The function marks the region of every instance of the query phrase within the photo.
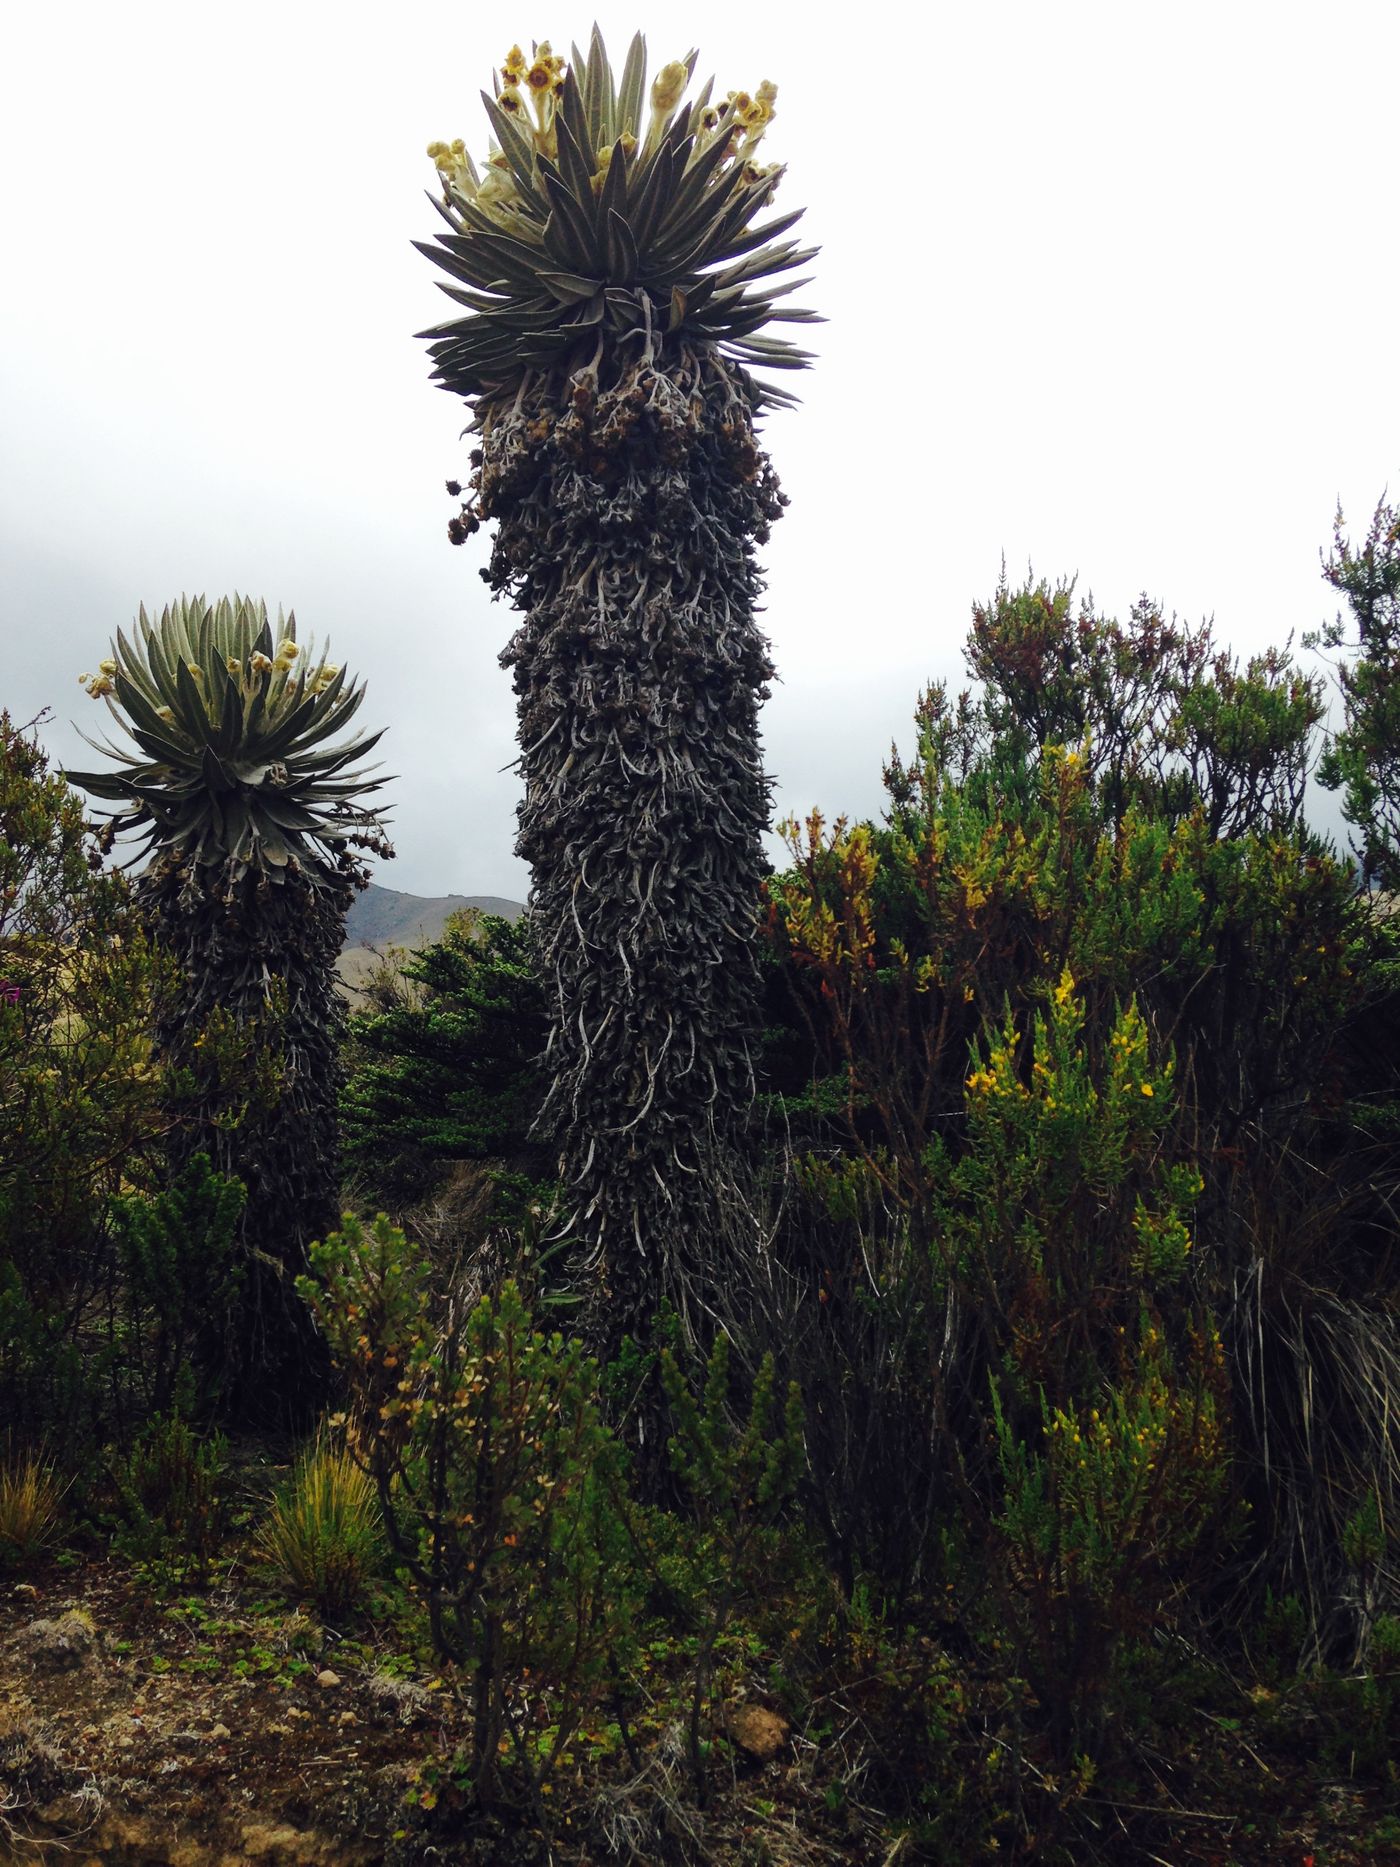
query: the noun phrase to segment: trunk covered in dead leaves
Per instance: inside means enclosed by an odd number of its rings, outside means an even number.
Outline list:
[[[553,1011],[541,1132],[558,1145],[573,1227],[591,1269],[592,1334],[611,1347],[627,1332],[643,1341],[662,1298],[682,1308],[706,1282],[730,1151],[751,1099],[759,988],[754,936],[769,788],[762,766],[757,713],[773,671],[754,613],[761,582],[753,552],[784,504],[771,465],[755,444],[748,379],[709,347],[648,343],[637,361],[610,354],[604,367],[528,378],[514,399],[482,411],[474,513],[499,522],[487,581],[510,596],[526,617],[501,658],[515,675],[524,788],[518,849],[531,865],[538,962]]]

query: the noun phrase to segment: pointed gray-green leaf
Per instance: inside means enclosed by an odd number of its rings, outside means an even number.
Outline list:
[[[174,757],[189,756],[188,750],[182,751],[170,732],[170,726],[160,718],[157,710],[120,668],[114,679],[115,695],[133,723],[147,733],[169,745]]]
[[[560,303],[567,305],[590,299],[599,288],[600,281],[572,273],[540,270],[538,277]]]
[[[805,208],[798,208],[781,215],[760,226],[748,227],[744,230],[725,235],[723,248],[714,253],[713,258],[716,263],[728,262],[751,252],[776,239],[794,225],[805,213]],[[817,248],[810,248],[808,252],[815,254]]]
[[[206,787],[211,794],[226,791],[234,788],[236,781],[231,773],[226,769],[211,745],[206,745],[203,750],[201,765],[201,770]]]
[[[540,167],[552,211],[543,236],[545,249],[566,269],[586,273],[597,258],[596,241],[593,228],[560,176],[542,157]]]
[[[534,168],[535,158],[533,149],[509,114],[501,110],[495,99],[484,90],[481,95],[502,152],[505,156],[518,186],[523,193],[528,195],[535,187]]]
[[[627,282],[633,281],[638,275],[638,252],[630,227],[618,213],[609,211],[604,231],[608,272],[612,279]]]
[[[702,116],[709,104],[713,89],[713,76],[706,81],[690,108],[687,124],[688,133],[694,135],[700,132]]]
[[[79,788],[102,800],[121,803],[126,801],[131,793],[129,784],[125,779],[98,772],[88,773],[64,767],[61,775],[66,783]]]
[[[606,225],[608,213],[616,213],[626,219],[628,204],[628,173],[625,153],[620,139],[612,145],[603,187],[599,200],[599,224]]]
[[[641,108],[646,76],[646,50],[643,35],[637,31],[630,44],[618,92],[616,134],[628,133],[640,139]]]
[[[629,209],[629,222],[643,261],[649,263],[653,233],[663,222],[675,189],[684,170],[686,145],[683,141],[679,146],[665,143],[644,171]]]
[[[488,262],[480,253],[459,254],[446,247],[445,239],[440,238],[440,242],[413,242],[417,249],[436,265],[476,289],[488,289],[499,273],[494,261]]]
[[[611,66],[600,30],[595,22],[591,31],[588,67],[590,85],[595,91],[597,99],[597,127],[594,143],[599,146],[610,145],[619,133],[617,126],[617,94]]]
[[[556,141],[558,153],[557,170],[578,204],[582,213],[591,221],[594,213],[594,198],[592,190],[593,165],[562,114],[556,121]]]
[[[493,314],[502,310],[506,300],[491,297],[463,286],[454,285],[444,280],[433,281],[439,290],[455,302],[477,314]],[[431,331],[416,334],[422,336],[436,334]]]

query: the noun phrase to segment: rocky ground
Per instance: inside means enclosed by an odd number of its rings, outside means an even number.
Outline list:
[[[465,1736],[466,1709],[451,1684],[399,1655],[329,1632],[282,1602],[257,1600],[231,1585],[191,1594],[144,1590],[128,1565],[96,1557],[76,1567],[47,1566],[37,1580],[0,1585],[0,1859],[61,1859],[70,1867],[386,1867],[428,1860],[505,1863],[706,1858],[705,1821],[669,1793],[663,1732],[643,1782],[593,1756],[587,1785],[578,1771],[555,1785],[557,1832],[544,1845],[534,1824],[509,1813],[465,1816],[466,1798],[452,1779],[450,1760]],[[815,1837],[790,1846],[793,1815],[781,1785],[801,1772],[786,1722],[757,1703],[730,1707],[731,1793],[709,1819],[715,1859],[745,1859],[745,1827],[774,1826],[773,1840],[751,1858],[794,1863],[858,1858]],[[670,1846],[662,1832],[669,1820],[694,1829]]]
[[[530,1810],[478,1810],[452,1765],[466,1738],[467,1708],[454,1680],[435,1674],[426,1655],[391,1650],[391,1621],[337,1633],[258,1588],[256,1575],[231,1571],[196,1589],[99,1552],[50,1555],[23,1580],[0,1577],[0,1861],[62,1860],[69,1867],[400,1867],[432,1861],[482,1867],[907,1867],[937,1859],[861,1804],[862,1757],[843,1739],[844,1715],[796,1729],[764,1698],[761,1678],[732,1680],[713,1722],[715,1794],[702,1814],[687,1787],[682,1729],[672,1713],[638,1723],[639,1759],[596,1734],[551,1784],[544,1828]],[[1148,1788],[1116,1801],[1096,1790],[1081,1807],[1088,1850],[1073,1858],[1104,1867],[1361,1867],[1400,1860],[1394,1785],[1318,1760],[1329,1719],[1310,1699],[1258,1693],[1254,1716],[1183,1715],[1175,1754],[1144,1758]],[[1041,1860],[1024,1836],[985,1860]]]

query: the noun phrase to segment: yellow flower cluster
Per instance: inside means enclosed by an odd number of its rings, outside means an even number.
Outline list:
[[[529,58],[518,44],[511,47],[500,67],[496,106],[518,126],[538,153],[556,161],[558,154],[555,120],[567,73],[567,64],[544,40],[533,47]],[[725,161],[740,164],[745,180],[753,184],[777,174],[781,165],[757,166],[752,157],[775,110],[777,85],[764,79],[755,92],[731,91],[723,102],[692,115],[687,126],[695,136],[691,161],[721,138],[726,142]],[[518,184],[506,154],[493,143],[481,176],[460,139],[431,142],[426,149],[442,180],[446,202],[468,202],[501,225],[510,226],[520,211]],[[649,118],[641,148],[645,158],[658,148],[681,105],[690,73],[685,61],[670,61],[660,69],[651,86]],[[613,152],[613,146],[595,151],[598,167],[592,179],[595,194],[601,190]],[[620,139],[629,162],[639,146],[636,136],[629,132]]]
[[[504,113],[525,122],[533,112],[536,129],[545,134],[551,129],[557,100],[562,93],[567,61],[553,53],[550,43],[544,40],[533,48],[533,57],[528,61],[519,45],[513,45],[504,59],[501,70],[501,87],[497,101]]]
[[[115,691],[115,683],[114,678],[117,672],[117,662],[113,659],[104,659],[99,665],[97,675],[86,672],[79,675],[79,681],[92,699],[103,698]]]

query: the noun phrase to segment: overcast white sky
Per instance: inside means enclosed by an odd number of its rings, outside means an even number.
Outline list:
[[[764,718],[779,811],[876,812],[881,762],[930,676],[958,676],[970,602],[994,588],[1003,552],[1013,573],[1071,574],[1119,614],[1141,589],[1246,651],[1314,625],[1334,607],[1317,571],[1337,497],[1360,527],[1386,484],[1400,491],[1400,377],[1394,368],[1397,4],[973,4],[835,9],[717,0],[686,10],[667,3],[598,10],[615,56],[640,23],[656,65],[696,44],[722,90],[775,79],[780,93],[768,151],[790,165],[779,205],[809,204],[805,232],[824,247],[803,301],[827,313],[799,409],[770,417],[766,438],[793,503],[767,549],[769,629],[782,678]],[[584,37],[593,14],[408,3],[77,4],[10,8],[0,129],[6,336],[0,351],[0,701],[21,719],[53,705],[46,742],[58,760],[87,756],[68,723],[101,724],[76,682],[141,602],[240,589],[285,604],[369,681],[364,719],[385,725],[400,859],[376,879],[418,893],[526,893],[514,837],[513,694],[495,659],[513,624],[476,575],[486,544],[447,545],[445,479],[465,473],[461,406],[430,386],[416,331],[445,313],[429,266],[408,243],[432,235],[430,138],[487,140],[478,91],[513,39]]]

